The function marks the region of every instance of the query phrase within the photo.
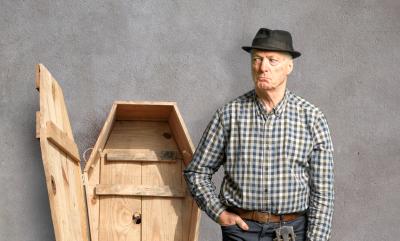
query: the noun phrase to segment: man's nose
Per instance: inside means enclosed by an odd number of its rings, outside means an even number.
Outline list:
[[[269,59],[267,58],[263,58],[261,63],[260,70],[262,72],[266,72],[268,71],[270,66],[269,65]]]

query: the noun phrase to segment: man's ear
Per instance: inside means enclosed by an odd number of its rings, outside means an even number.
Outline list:
[[[287,75],[290,75],[293,70],[293,62],[291,59],[287,66]]]

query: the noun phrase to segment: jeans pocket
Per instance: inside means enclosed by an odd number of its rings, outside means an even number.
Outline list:
[[[233,224],[231,225],[220,225],[221,229],[227,229],[238,228],[238,225],[237,224]]]

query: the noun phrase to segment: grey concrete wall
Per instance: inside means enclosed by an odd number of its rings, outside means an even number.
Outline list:
[[[239,47],[249,44],[260,26],[292,31],[295,47],[304,55],[295,61],[295,69],[289,80],[289,89],[320,107],[327,116],[335,146],[336,199],[332,241],[348,241],[397,240],[400,235],[400,174],[400,110],[399,79],[400,47],[400,2],[396,0],[280,1],[212,0],[198,1],[139,0],[133,1],[107,0],[98,1],[0,0],[0,154],[0,240],[49,241],[54,239],[39,145],[35,137],[35,111],[39,110],[37,93],[34,87],[34,66],[39,62],[46,65],[63,88],[76,140],[81,151],[94,145],[113,100],[165,100],[177,102],[193,140],[196,145],[204,129],[217,107],[251,88],[249,56]],[[200,231],[200,241],[220,240],[220,229],[203,214]],[[220,172],[215,178],[217,184],[221,178]]]

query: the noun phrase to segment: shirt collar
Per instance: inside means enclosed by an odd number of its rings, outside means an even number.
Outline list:
[[[266,116],[272,114],[273,114],[278,117],[280,117],[284,110],[287,102],[290,91],[286,89],[285,88],[285,93],[283,99],[274,107],[270,113],[267,113],[267,112],[262,101],[257,95],[254,89],[253,91],[253,95],[254,101],[256,105],[258,114],[264,115]]]

